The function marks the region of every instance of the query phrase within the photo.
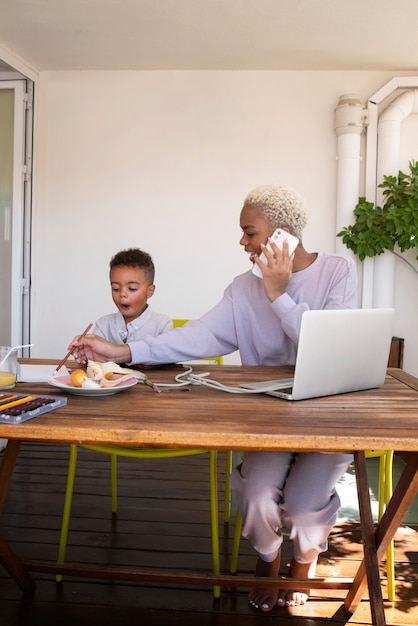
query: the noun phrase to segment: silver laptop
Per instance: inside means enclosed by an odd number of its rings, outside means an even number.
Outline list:
[[[303,314],[294,375],[291,379],[242,384],[241,388],[258,389],[273,396],[290,400],[299,400],[373,388],[383,385],[385,378],[393,331],[394,317],[394,309],[385,309],[361,309],[319,310],[307,311]]]

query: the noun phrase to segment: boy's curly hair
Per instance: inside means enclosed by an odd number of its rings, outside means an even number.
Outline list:
[[[144,270],[146,277],[150,284],[154,284],[155,272],[155,267],[152,258],[148,253],[143,251],[138,248],[132,248],[120,251],[113,256],[109,264],[111,270],[116,267],[123,266],[138,267]]]

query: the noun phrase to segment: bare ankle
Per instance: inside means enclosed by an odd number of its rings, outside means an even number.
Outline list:
[[[289,576],[292,578],[314,578],[317,564],[317,559],[309,563],[299,563],[292,556],[289,568]]]
[[[276,557],[273,561],[265,561],[259,557],[258,557],[255,570],[255,576],[260,577],[268,577],[272,578],[278,576],[280,565],[280,549]]]
[[[249,590],[249,602],[251,606],[263,612],[269,612],[276,604],[278,596],[278,588],[261,588],[257,587]],[[270,562],[265,561],[258,557],[255,570],[255,576],[258,577],[277,578],[280,565],[280,550],[274,560]]]

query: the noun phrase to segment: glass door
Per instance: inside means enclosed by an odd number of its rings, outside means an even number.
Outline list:
[[[29,342],[30,248],[32,134],[31,81],[23,80],[0,80],[0,295],[0,345],[17,345]]]

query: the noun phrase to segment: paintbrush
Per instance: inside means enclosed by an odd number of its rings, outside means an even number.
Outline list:
[[[66,355],[59,364],[56,369],[54,373],[54,376],[70,357],[73,353],[75,349],[75,346],[70,349]],[[79,339],[80,341],[88,332],[92,326],[91,322],[80,336]]]

